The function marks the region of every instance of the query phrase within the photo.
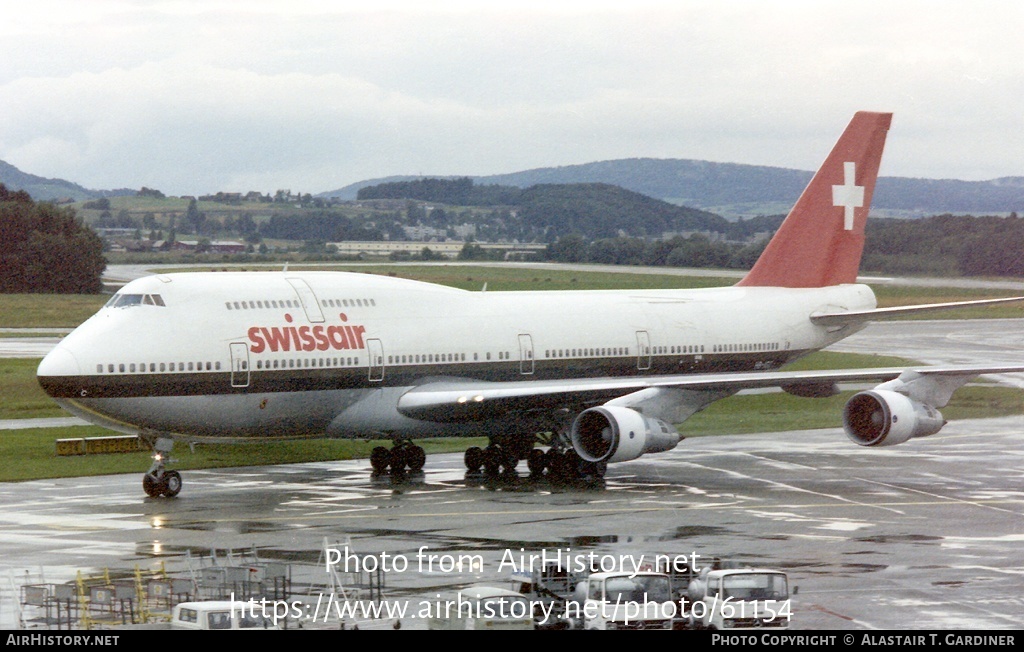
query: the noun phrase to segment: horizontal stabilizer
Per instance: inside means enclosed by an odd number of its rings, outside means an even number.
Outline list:
[[[825,326],[834,326],[893,318],[929,312],[974,307],[989,306],[999,304],[1024,301],[1024,297],[1012,297],[1006,298],[977,300],[882,308],[878,308],[870,310],[829,313],[814,313],[809,317],[813,323]]]

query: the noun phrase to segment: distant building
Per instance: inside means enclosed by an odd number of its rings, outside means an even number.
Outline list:
[[[352,256],[368,256],[387,257],[394,253],[405,253],[418,256],[426,247],[435,254],[439,254],[449,258],[456,258],[467,243],[462,241],[427,242],[419,241],[342,241],[327,243],[327,246],[335,248],[338,254]],[[541,243],[474,243],[473,244],[485,250],[503,250],[506,258],[517,255],[530,254],[544,251],[548,245]]]
[[[211,241],[209,244],[209,251],[216,253],[243,253],[247,250],[247,246],[243,243],[235,241]],[[169,247],[173,251],[196,251],[200,243],[194,240],[177,240]]]

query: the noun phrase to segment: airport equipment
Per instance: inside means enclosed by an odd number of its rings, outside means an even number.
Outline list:
[[[573,596],[566,608],[567,617],[573,619],[582,629],[621,630],[672,629],[677,607],[672,598],[671,581],[667,574],[654,572],[624,572],[596,572],[577,585]]]
[[[745,629],[789,629],[792,613],[787,574],[779,571],[753,568],[706,569],[689,583],[686,599],[679,602],[683,607],[681,617],[677,622],[681,628],[726,630]]]

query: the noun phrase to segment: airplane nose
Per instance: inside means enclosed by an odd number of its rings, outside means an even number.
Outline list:
[[[58,377],[81,376],[81,369],[79,363],[73,354],[65,348],[58,346],[52,350],[42,359],[37,370],[37,378],[39,376],[41,383],[43,378],[50,377]],[[44,389],[48,386],[44,383]]]

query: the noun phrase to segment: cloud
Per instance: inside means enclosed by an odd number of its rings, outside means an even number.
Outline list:
[[[62,177],[96,188],[151,186],[176,195],[231,190],[320,192],[372,177],[394,174],[487,174],[624,157],[679,157],[814,169],[855,110],[890,110],[896,113],[882,174],[983,179],[1023,173],[1016,153],[1024,144],[1018,100],[1024,90],[1024,46],[1015,31],[1024,10],[1011,3],[875,3],[643,2],[636,5],[540,2],[481,9],[467,2],[358,4],[340,2],[89,2],[45,0],[13,13],[0,30],[0,158],[34,174]]]

